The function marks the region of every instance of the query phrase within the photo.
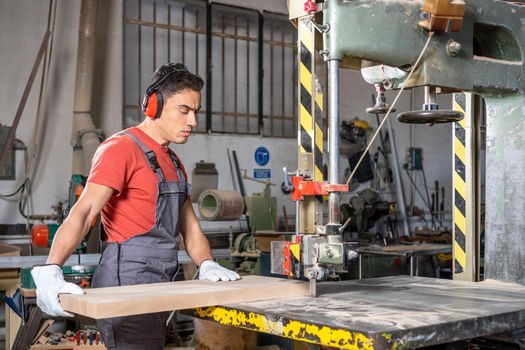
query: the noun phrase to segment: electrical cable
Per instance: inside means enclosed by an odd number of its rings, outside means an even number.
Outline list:
[[[390,115],[393,108],[396,104],[401,95],[405,88],[407,81],[409,81],[416,68],[417,68],[421,60],[429,45],[434,34],[434,32],[429,32],[428,38],[419,56],[402,85],[400,89],[388,111],[383,119],[377,129],[365,150],[354,168],[346,183],[348,186],[358,169],[365,156],[368,152],[379,133],[384,124]]]
[[[169,315],[166,321],[166,326],[168,326],[171,321],[171,319],[175,316],[176,312],[176,310],[173,310]],[[177,267],[177,269],[172,280],[173,281],[175,281],[180,269],[180,264],[178,264]],[[197,269],[192,279],[193,280],[195,280],[196,276],[197,276],[199,269]]]
[[[29,179],[27,179],[26,184],[22,189],[21,192],[21,197],[19,201],[19,205],[18,206],[20,215],[26,219],[30,220],[29,219],[29,215],[25,214],[25,208],[27,204],[27,197],[28,196],[24,197],[24,192],[26,188],[27,185],[28,187]]]
[[[435,230],[436,228],[436,224],[434,218],[433,211],[430,199],[429,198],[428,192],[428,188],[426,184],[426,180],[424,179],[425,180],[423,184],[426,193],[427,201],[424,201],[425,204],[430,214],[432,228]],[[417,183],[418,176],[418,172],[414,172],[415,175],[414,178],[415,183]],[[415,184],[414,183],[414,189],[415,187],[417,191],[418,190]],[[420,196],[422,196],[421,192],[420,194],[419,192]]]
[[[421,168],[423,176],[424,186],[426,191],[427,203],[430,203],[430,198],[428,190],[428,186],[427,184],[426,177],[423,165]]]
[[[424,197],[423,195],[417,186],[417,185],[411,177],[409,171],[405,169],[407,175],[413,187],[419,195],[422,200],[424,205],[428,208],[431,213],[430,205]]]
[[[423,195],[417,186],[416,182],[414,182],[414,180],[410,175],[409,171],[406,169],[405,170],[408,178],[416,192],[419,195],[430,214],[431,220],[431,224],[433,229],[436,229],[436,227],[430,204],[426,201]],[[427,219],[423,216],[422,219],[426,222],[424,223],[428,223]]]
[[[19,193],[24,187],[26,185],[27,179],[27,177],[23,182],[14,192],[7,194],[0,194],[0,198],[4,199],[12,197]]]
[[[23,207],[25,207],[25,204],[24,191],[29,187],[30,183],[30,179],[27,173],[26,172],[26,177],[24,183],[24,187],[22,187],[21,193],[19,201],[18,208],[20,213],[26,220],[26,227],[28,231],[26,232],[29,232],[30,223],[29,220],[29,216],[27,216],[24,212]],[[26,146],[24,149],[24,160],[25,168],[27,171],[27,167],[29,160],[28,151]]]
[[[427,203],[431,203],[429,194],[428,189],[426,178],[423,166],[421,168],[423,175],[424,186],[427,199]],[[433,229],[436,229],[436,226],[434,218],[434,213],[432,208],[431,210],[429,206],[431,216],[431,220]]]
[[[8,194],[0,194],[0,199],[9,199],[9,198],[14,196],[20,192],[25,184],[27,180],[27,176],[23,181],[21,185],[13,192]],[[12,151],[14,152],[16,150],[23,150],[27,153],[27,148],[24,142],[18,139],[14,139]],[[15,144],[17,143],[22,144],[24,148],[16,148]]]
[[[425,172],[423,167],[422,166],[422,171],[424,184],[427,194],[427,198],[429,198],[428,189]],[[435,218],[439,223],[441,228],[443,225],[440,219],[439,220],[439,216],[436,216]],[[432,220],[434,223],[434,214],[431,210]],[[436,204],[436,208],[437,208],[439,204],[437,202]],[[430,200],[429,201],[430,203]]]

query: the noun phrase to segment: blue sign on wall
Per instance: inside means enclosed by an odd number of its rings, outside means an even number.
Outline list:
[[[270,154],[267,148],[260,146],[262,147],[258,147],[255,152],[255,162],[260,166],[264,166],[269,163],[270,158]]]
[[[256,179],[267,179],[271,178],[271,169],[254,169],[253,176]]]

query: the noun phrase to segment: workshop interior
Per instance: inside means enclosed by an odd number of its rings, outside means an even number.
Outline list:
[[[84,190],[96,148],[111,135],[139,124],[144,118],[140,103],[154,71],[168,62],[181,63],[205,81],[196,126],[186,144],[169,146],[183,161],[192,186],[191,202],[217,262],[240,274],[303,281],[309,295],[222,304],[172,312],[167,322],[166,349],[309,349],[525,349],[525,18],[525,1],[483,0],[73,0],[4,0],[0,2],[0,153],[0,343],[6,349],[106,349],[94,320],[81,315],[71,318],[49,317],[38,309],[31,268],[45,263],[54,236]],[[66,280],[88,289],[100,259],[99,215],[74,253],[61,268]],[[176,282],[195,279],[197,267],[181,246]]]

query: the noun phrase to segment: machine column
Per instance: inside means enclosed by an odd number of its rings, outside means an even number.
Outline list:
[[[339,182],[339,123],[339,107],[340,103],[339,98],[340,89],[339,78],[339,71],[340,61],[336,60],[328,60],[328,101],[329,107],[328,122],[329,136],[328,134],[329,161],[328,182],[332,184],[338,184]],[[336,192],[329,193],[329,220],[327,228],[340,226],[340,194]]]
[[[453,109],[464,113],[464,119],[453,124],[453,148],[454,152],[453,167],[453,234],[454,241],[453,246],[453,278],[457,280],[470,281],[479,281],[479,262],[480,226],[480,169],[479,165],[480,135],[480,114],[481,96],[470,93],[455,93],[453,99]]]
[[[520,93],[494,93],[484,96],[487,110],[486,187],[486,206],[485,255],[484,262],[486,279],[493,279],[525,285],[525,255],[523,251],[525,244],[525,149],[524,95]]]
[[[312,181],[323,181],[323,154],[324,150],[322,125],[323,117],[323,93],[319,82],[315,74],[315,37],[316,29],[312,26],[311,15],[298,19],[298,108],[299,114],[298,137],[298,171],[308,175]],[[323,196],[314,196],[299,202],[299,208],[298,233],[315,234],[317,226],[322,226],[322,214]]]

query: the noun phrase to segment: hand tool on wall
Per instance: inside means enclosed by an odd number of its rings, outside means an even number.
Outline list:
[[[444,211],[445,195],[445,188],[443,187],[441,187],[441,195],[440,212],[440,219],[441,223],[443,223],[445,215]]]
[[[435,206],[436,208],[435,201],[435,195],[433,192],[431,195],[431,206],[430,210],[431,210],[430,214],[433,219],[434,212],[435,214]]]
[[[437,213],[439,210],[439,180],[436,180],[435,183],[435,209],[434,216],[437,220],[439,218],[439,214]]]

